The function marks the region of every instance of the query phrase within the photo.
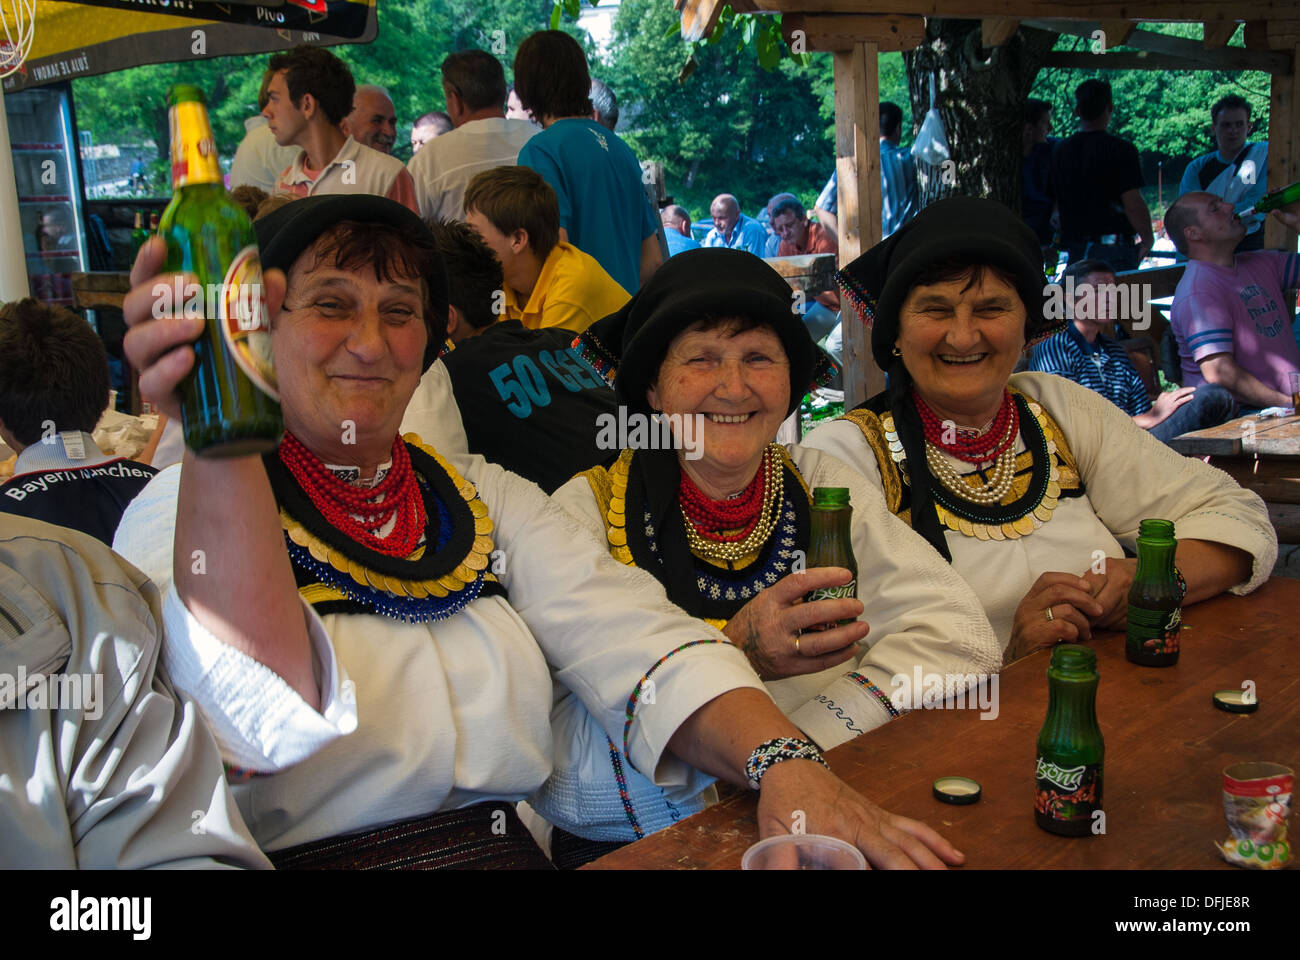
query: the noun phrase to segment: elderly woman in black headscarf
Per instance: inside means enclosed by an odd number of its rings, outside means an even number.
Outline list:
[[[1122,628],[1137,561],[1127,558],[1144,517],[1173,520],[1178,538],[1177,566],[1186,582],[1184,605],[1224,592],[1248,593],[1269,577],[1276,555],[1276,539],[1261,501],[1218,470],[1178,455],[1151,437],[1104,397],[1060,377],[1036,373],[1012,373],[1023,350],[1064,326],[1050,285],[1045,286],[1036,237],[1016,215],[994,200],[954,197],[931,205],[906,226],[840,271],[840,283],[860,318],[871,327],[872,356],[888,374],[888,390],[813,433],[804,442],[850,463],[883,494],[891,510],[925,538],[974,588],[1006,650],[1007,661],[1041,646],[1090,638],[1093,628]]]
[[[707,248],[674,256],[620,312],[601,321],[580,338],[590,363],[612,381],[629,420],[661,417],[671,426],[673,443],[626,450],[608,467],[589,470],[555,492],[553,499],[583,522],[620,562],[652,572],[666,600],[717,626],[747,655],[780,708],[817,744],[826,749],[887,722],[905,709],[898,676],[965,677],[995,673],[1001,652],[974,595],[924,543],[888,512],[881,495],[842,463],[815,451],[773,443],[778,427],[796,408],[824,360],[791,307],[790,287],[768,265],[746,252]],[[625,843],[669,824],[704,805],[699,788],[668,792],[623,769],[616,752],[577,698],[570,694],[552,712],[557,768],[533,806],[561,828],[551,848],[558,863],[573,863],[578,853],[600,851],[574,838]],[[859,599],[802,600],[810,591],[839,588],[851,577],[848,570],[827,567],[796,573],[809,548],[811,490],[819,486],[849,488]],[[805,632],[837,619],[845,625]]]

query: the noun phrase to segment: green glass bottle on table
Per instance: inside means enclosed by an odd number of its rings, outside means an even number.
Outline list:
[[[1138,568],[1129,592],[1126,643],[1126,656],[1130,661],[1141,665],[1158,667],[1175,665],[1178,660],[1183,591],[1174,564],[1176,547],[1175,528],[1171,521],[1156,519],[1142,520],[1137,541],[1138,553]]]
[[[810,512],[810,527],[809,546],[806,564],[809,569],[817,567],[842,567],[851,571],[853,577],[847,584],[813,590],[806,596],[805,601],[856,597],[857,566],[852,547],[851,526],[852,510],[848,488],[828,487],[815,487],[813,491],[813,503]]]
[[[1256,202],[1251,212],[1262,214],[1300,202],[1300,181],[1276,191],[1267,194]]]
[[[199,286],[172,290],[174,313],[197,308],[208,324],[195,344],[196,366],[179,388],[185,445],[204,456],[245,456],[273,450],[283,434],[256,236],[251,221],[225,189],[202,92],[194,85],[178,84],[168,93],[173,195],[159,222],[158,232],[168,244],[164,273],[186,273],[197,277]]]
[[[1062,644],[1054,647],[1047,673],[1049,684],[1049,703],[1046,717],[1037,739],[1035,818],[1037,825],[1048,832],[1066,836],[1088,836],[1102,833],[1102,823],[1094,814],[1102,809],[1104,742],[1096,717],[1096,694],[1099,682],[1095,651],[1079,644]]]

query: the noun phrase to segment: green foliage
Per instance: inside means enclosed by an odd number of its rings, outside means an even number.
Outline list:
[[[1054,135],[1064,137],[1078,131],[1078,120],[1072,116],[1075,86],[1092,76],[1111,82],[1115,111],[1109,131],[1133,142],[1150,166],[1163,159],[1166,183],[1174,176],[1174,191],[1186,162],[1216,147],[1210,132],[1209,107],[1220,97],[1230,93],[1244,96],[1252,105],[1252,119],[1257,126],[1251,139],[1266,139],[1269,102],[1269,75],[1258,71],[1215,71],[1099,70],[1094,73],[1074,69],[1046,68],[1037,75],[1032,94],[1053,104]],[[1142,24],[1144,30],[1200,39],[1200,24]],[[1090,40],[1062,35],[1053,49],[1060,51],[1088,52]]]
[[[330,47],[352,70],[357,83],[374,83],[387,87],[394,100],[398,119],[396,156],[409,160],[409,131],[412,120],[424,113],[445,108],[439,69],[444,56],[456,50],[478,48],[497,53],[510,76],[514,54],[522,40],[532,32],[547,28],[551,0],[431,0],[410,5],[387,2],[378,4],[379,34],[374,44]],[[91,131],[95,143],[141,143],[152,139],[158,147],[150,181],[156,185],[169,183],[167,168],[168,134],[165,101],[166,90],[176,82],[197,83],[207,95],[214,134],[221,157],[230,159],[245,133],[244,120],[257,113],[256,98],[268,54],[149,65],[72,82],[80,129]],[[576,36],[591,51],[585,32],[566,24],[561,27]]]

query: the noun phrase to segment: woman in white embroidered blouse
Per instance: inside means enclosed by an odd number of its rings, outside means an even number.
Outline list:
[[[1177,563],[1186,581],[1185,606],[1224,592],[1248,593],[1269,577],[1276,555],[1276,538],[1261,500],[1220,471],[1173,453],[1100,395],[1053,375],[1012,372],[1021,351],[1065,323],[1046,309],[1051,290],[1043,285],[1037,240],[1020,219],[996,201],[957,197],[932,204],[906,226],[839,272],[849,302],[872,328],[872,355],[889,376],[889,388],[843,418],[815,429],[804,442],[848,462],[882,491],[891,510],[908,521],[976,590],[1005,649],[1007,661],[1053,643],[1090,639],[1093,628],[1123,628],[1136,561],[1124,557],[1124,547],[1133,548],[1141,519],[1157,517],[1176,522]]]

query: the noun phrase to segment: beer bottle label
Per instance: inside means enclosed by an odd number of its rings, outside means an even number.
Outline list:
[[[1102,783],[1101,764],[1087,764],[1063,767],[1040,755],[1037,759],[1035,811],[1052,820],[1068,823],[1078,823],[1091,820],[1094,811],[1101,809],[1102,795]]]
[[[239,366],[256,387],[278,402],[278,387],[272,354],[269,318],[263,297],[262,273],[257,245],[249,245],[240,250],[232,260],[222,285],[219,303],[219,323],[227,349]]]
[[[856,581],[855,579],[844,585],[813,590],[805,598],[807,602],[826,599],[856,598]]]
[[[216,146],[212,138],[206,108],[202,103],[186,101],[174,104],[169,111],[171,146],[172,181],[174,190],[190,184],[223,182]]]
[[[1130,605],[1128,606],[1126,646],[1130,650],[1147,654],[1173,653],[1179,651],[1179,636],[1181,620],[1181,607],[1170,610],[1153,610]]]

